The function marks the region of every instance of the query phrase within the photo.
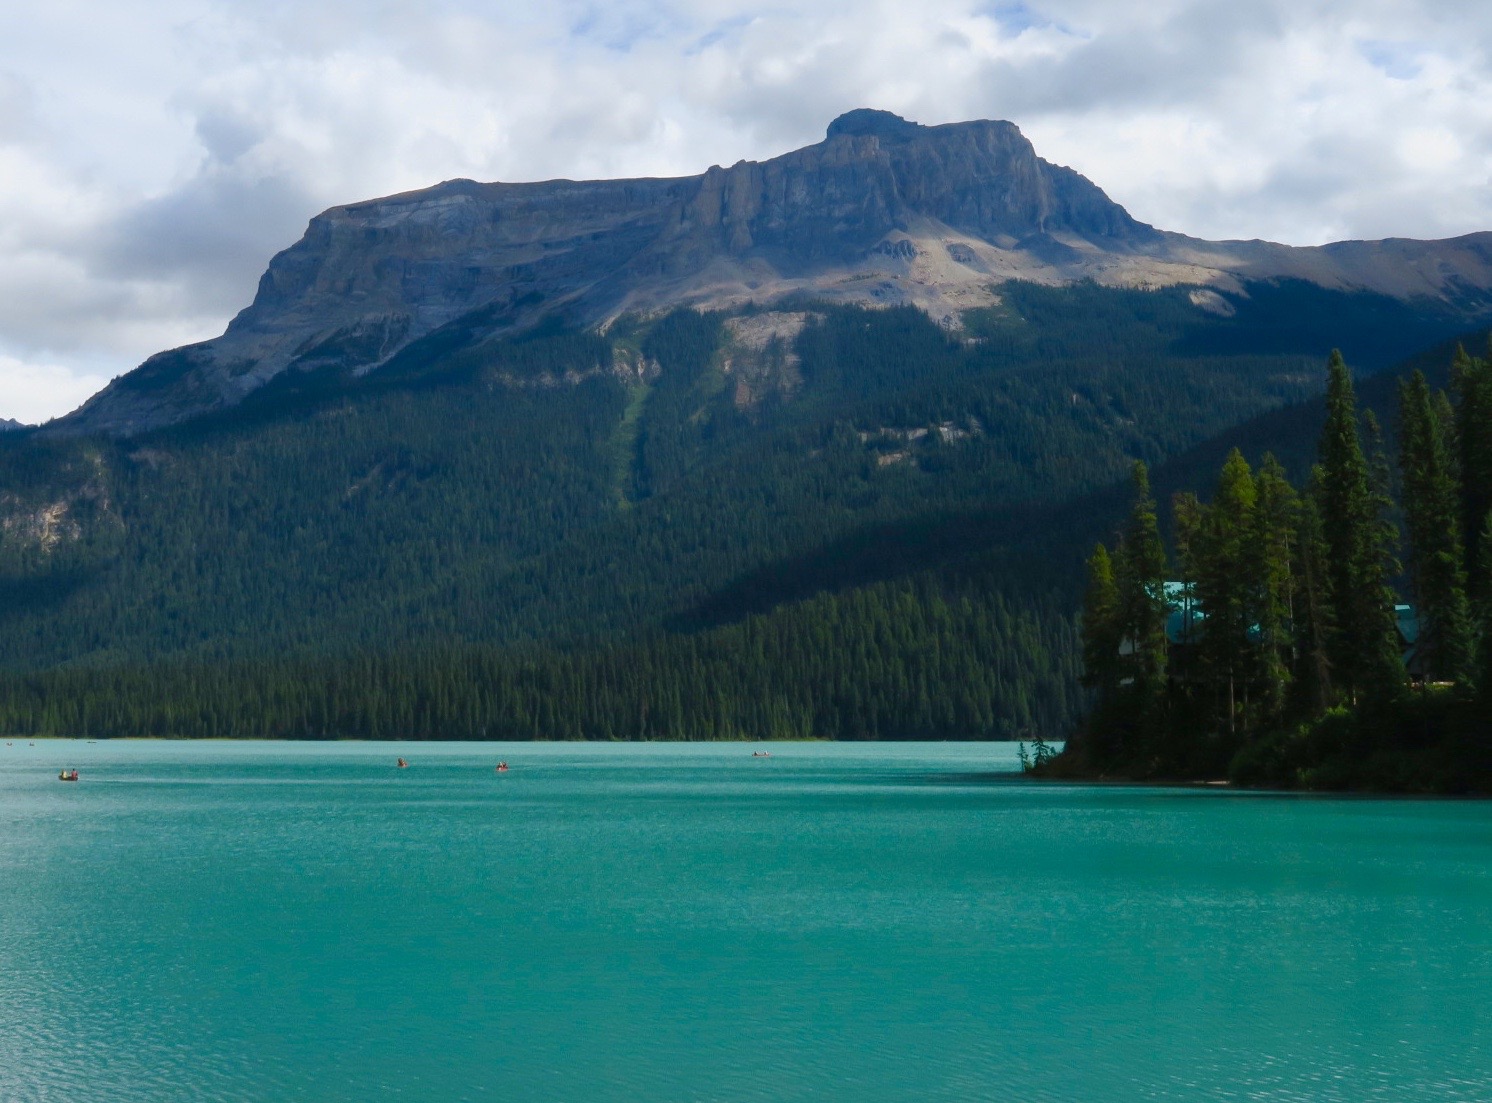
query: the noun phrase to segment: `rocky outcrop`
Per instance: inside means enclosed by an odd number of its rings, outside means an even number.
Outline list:
[[[232,405],[286,371],[367,373],[423,338],[469,341],[520,329],[556,312],[579,324],[602,325],[626,311],[652,312],[680,304],[724,309],[800,295],[829,301],[917,305],[952,326],[962,310],[996,301],[998,283],[1014,277],[1056,283],[1087,279],[1114,285],[1237,288],[1241,280],[1290,276],[1334,287],[1362,287],[1402,297],[1459,295],[1492,287],[1492,236],[1476,235],[1453,242],[1354,242],[1308,250],[1255,242],[1209,243],[1161,232],[1137,221],[1082,175],[1042,160],[1013,124],[993,120],[924,127],[883,111],[857,110],[835,119],[822,142],[764,162],[742,162],[688,178],[511,184],[450,181],[425,190],[330,209],[312,220],[303,239],[271,260],[254,300],[216,340],[156,355],[46,431],[129,435]]]
[[[109,474],[101,455],[90,451],[60,465],[43,483],[20,488],[0,487],[0,552],[33,551],[50,555],[61,546],[79,543],[88,529],[96,532],[122,524],[113,506],[109,486]]]
[[[13,419],[0,418],[0,432],[22,429],[28,427],[20,422]]]

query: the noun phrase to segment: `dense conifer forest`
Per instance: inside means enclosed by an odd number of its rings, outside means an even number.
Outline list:
[[[1064,607],[1012,607],[1000,594],[945,588],[926,578],[864,587],[838,597],[825,595],[720,629],[694,634],[658,634],[633,642],[576,649],[502,649],[480,645],[436,646],[343,659],[150,665],[5,676],[0,682],[7,726],[15,730],[100,736],[189,734],[214,737],[544,739],[903,738],[966,738],[973,731],[995,738],[1030,738],[1068,722],[1082,705],[1073,656],[1076,626]]]
[[[1000,305],[949,331],[913,309],[870,310],[802,303],[772,309],[803,315],[797,335],[753,349],[737,338],[738,319],[681,311],[656,319],[624,318],[601,334],[554,324],[514,339],[474,340],[450,326],[366,377],[289,372],[236,410],[136,438],[68,440],[21,432],[0,438],[0,728],[19,734],[489,738],[1062,738],[1087,710],[1078,625],[1083,553],[1124,507],[1113,488],[1132,463],[1175,464],[1222,432],[1318,391],[1322,350],[1341,341],[1371,371],[1457,331],[1462,317],[1293,284],[1252,287],[1221,314],[1198,309],[1185,288],[1150,291],[1006,284]]]
[[[1097,699],[1079,734],[1043,771],[1061,775],[1232,779],[1251,784],[1449,791],[1492,788],[1492,523],[1492,361],[1456,351],[1449,392],[1433,390],[1421,370],[1397,380],[1396,455],[1391,459],[1377,415],[1358,409],[1353,380],[1339,352],[1331,357],[1316,462],[1303,486],[1295,486],[1271,453],[1254,471],[1237,448],[1227,454],[1209,502],[1182,490],[1171,501],[1172,548],[1167,551],[1146,465],[1134,464],[1132,505],[1112,551],[1101,542],[1090,557],[1082,626],[1085,681]]]

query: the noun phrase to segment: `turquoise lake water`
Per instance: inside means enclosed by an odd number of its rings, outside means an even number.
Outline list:
[[[1031,784],[1013,777],[1016,748],[1005,744],[773,745],[770,759],[752,759],[750,745],[505,745],[72,743],[0,746],[0,1100],[95,1101],[792,1101],[1492,1101],[1492,804]],[[55,780],[62,765],[80,769],[78,785]]]

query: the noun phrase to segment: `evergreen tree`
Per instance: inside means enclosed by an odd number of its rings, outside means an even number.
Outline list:
[[[1361,442],[1353,383],[1339,351],[1334,350],[1328,363],[1327,414],[1319,446],[1320,474],[1317,484],[1318,506],[1326,545],[1326,593],[1335,617],[1335,630],[1327,640],[1335,682],[1354,703],[1365,694],[1395,693],[1403,684],[1403,672],[1398,650],[1393,594],[1388,584],[1389,549],[1382,507]]]
[[[1470,358],[1462,348],[1458,348],[1452,366],[1452,384],[1456,399],[1455,437],[1458,454],[1462,494],[1461,503],[1462,536],[1468,556],[1467,573],[1472,601],[1484,600],[1492,586],[1480,549],[1480,537],[1492,508],[1492,359]]]
[[[1257,587],[1254,602],[1254,621],[1258,654],[1256,662],[1257,692],[1263,720],[1277,720],[1284,708],[1296,654],[1297,531],[1300,502],[1282,467],[1272,454],[1266,454],[1255,479],[1254,521],[1247,546],[1249,574]]]
[[[1406,675],[1403,659],[1403,642],[1399,634],[1396,607],[1398,597],[1392,582],[1405,570],[1397,552],[1402,539],[1394,518],[1397,508],[1394,493],[1393,468],[1389,459],[1383,432],[1375,410],[1367,409],[1362,415],[1369,467],[1373,523],[1370,527],[1372,560],[1378,564],[1377,572],[1368,576],[1379,581],[1383,626],[1370,637],[1375,649],[1365,654],[1365,661],[1374,672],[1370,693],[1375,696],[1397,694],[1405,687]]]
[[[1159,694],[1164,684],[1167,656],[1166,624],[1168,605],[1163,591],[1168,562],[1159,532],[1156,504],[1151,494],[1147,466],[1138,460],[1132,468],[1133,500],[1130,514],[1122,535],[1115,571],[1120,626],[1128,652],[1122,668],[1141,698],[1149,698]]]
[[[1403,483],[1403,505],[1410,545],[1410,572],[1421,625],[1418,645],[1428,679],[1464,681],[1470,676],[1473,657],[1472,626],[1467,597],[1459,495],[1446,428],[1423,373],[1418,371],[1400,384],[1400,467]]]
[[[1196,558],[1196,590],[1205,625],[1200,645],[1202,657],[1215,685],[1221,686],[1223,722],[1230,735],[1238,730],[1240,708],[1253,669],[1250,633],[1254,618],[1258,581],[1254,576],[1255,561],[1250,551],[1256,493],[1252,473],[1240,451],[1234,448],[1225,461],[1213,502],[1205,509]]]
[[[1123,632],[1120,622],[1119,596],[1112,560],[1106,547],[1100,542],[1086,563],[1088,580],[1082,616],[1083,684],[1094,691],[1094,703],[1080,738],[1090,761],[1101,764],[1113,761],[1121,750],[1116,744],[1115,711],[1120,692],[1120,654]]]
[[[1088,583],[1085,598],[1082,625],[1083,654],[1085,667],[1084,684],[1097,691],[1101,703],[1111,698],[1118,684],[1118,662],[1121,639],[1119,620],[1119,597],[1111,558],[1106,547],[1100,542],[1087,562]]]
[[[1482,573],[1480,592],[1483,596],[1472,608],[1473,617],[1478,629],[1478,680],[1483,700],[1492,707],[1492,578],[1485,577],[1492,572],[1492,513],[1487,520],[1478,536],[1478,568]]]
[[[1172,515],[1178,579],[1187,591],[1191,592],[1196,579],[1197,559],[1205,538],[1202,529],[1204,521],[1205,510],[1196,494],[1189,492],[1178,492],[1172,496]]]
[[[1147,467],[1140,461],[1133,466],[1133,501],[1114,560],[1115,590],[1120,647],[1117,670],[1119,689],[1100,743],[1109,759],[1130,763],[1144,763],[1141,769],[1150,773],[1164,753],[1167,652],[1166,622],[1169,609],[1164,592],[1167,563],[1159,532],[1156,505],[1150,490]]]

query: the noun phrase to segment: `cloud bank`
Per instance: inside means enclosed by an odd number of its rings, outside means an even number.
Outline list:
[[[1235,0],[1157,0],[1140,8],[1097,1],[833,0],[794,6],[739,0],[564,0],[533,6],[474,0],[264,1],[252,7],[219,0],[165,0],[145,8],[79,1],[0,14],[0,415],[35,420],[65,412],[103,382],[160,349],[216,335],[247,302],[270,255],[295,241],[312,215],[328,206],[463,177],[510,180],[687,174],[816,142],[832,117],[858,105],[885,108],[925,123],[1001,117],[1018,123],[1045,158],[1080,170],[1143,221],[1205,238],[1265,238],[1297,244],[1389,236],[1444,237],[1492,227],[1492,9],[1462,0]]]

